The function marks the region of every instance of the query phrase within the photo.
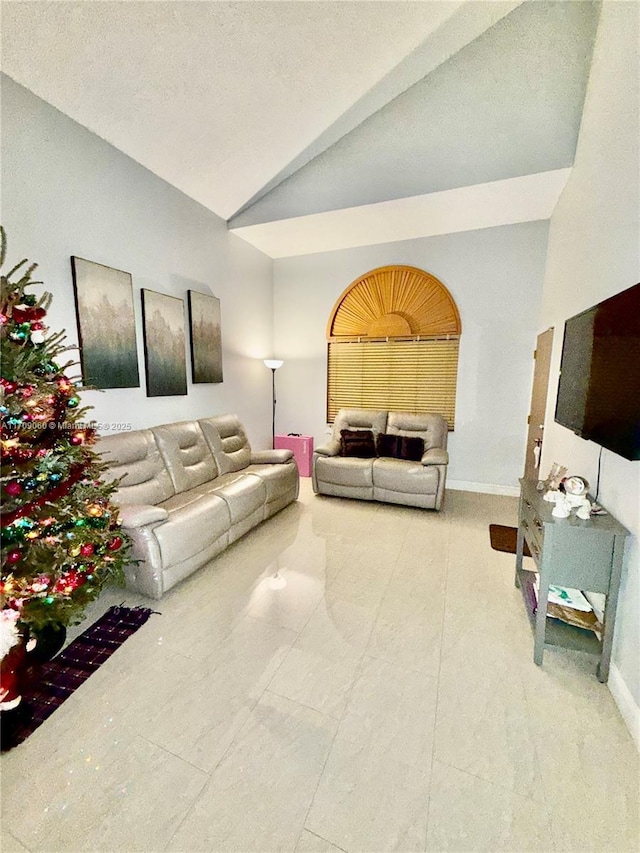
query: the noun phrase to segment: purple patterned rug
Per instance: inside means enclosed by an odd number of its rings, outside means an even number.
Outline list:
[[[156,612],[149,608],[114,606],[55,657],[37,669],[32,685],[24,692],[22,701],[16,710],[2,713],[2,752],[22,742],[37,728],[86,680],[134,633]]]

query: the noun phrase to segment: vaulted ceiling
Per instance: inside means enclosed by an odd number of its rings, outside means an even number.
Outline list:
[[[346,2],[260,0],[180,2],[21,2],[6,0],[2,3],[3,69],[9,76],[223,218],[240,235],[274,257],[363,244],[443,232],[443,210],[449,231],[550,216],[574,158],[598,17],[598,4],[579,0],[504,2],[477,0]]]

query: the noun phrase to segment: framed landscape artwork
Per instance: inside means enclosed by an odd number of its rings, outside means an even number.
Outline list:
[[[192,374],[193,383],[219,383],[223,382],[220,299],[212,296],[189,290],[188,297],[190,324],[190,331]]]
[[[182,299],[143,289],[142,294],[143,319],[147,397],[187,395],[184,314],[184,303]]]
[[[131,274],[77,257],[72,255],[71,259],[83,383],[102,389],[134,387],[140,387]]]

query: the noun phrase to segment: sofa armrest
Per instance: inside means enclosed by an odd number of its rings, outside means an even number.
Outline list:
[[[152,505],[133,504],[119,507],[119,514],[123,529],[135,529],[143,527],[150,524],[165,521],[168,517],[168,512],[164,508]]]
[[[325,456],[336,456],[340,455],[340,443],[337,439],[332,439],[325,444],[315,448],[314,452],[320,455]]]
[[[447,465],[449,461],[448,452],[442,448],[432,448],[424,452],[420,462],[425,466],[430,465]]]
[[[282,464],[287,462],[293,458],[293,452],[288,449],[272,449],[274,450],[251,451],[250,464]]]

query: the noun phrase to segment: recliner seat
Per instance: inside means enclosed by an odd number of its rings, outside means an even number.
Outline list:
[[[312,481],[314,493],[366,500],[371,500],[439,510],[444,497],[448,456],[446,449],[448,432],[447,421],[439,414],[417,414],[359,409],[340,409],[334,423],[332,439],[314,451]],[[375,443],[378,436],[385,433],[393,435],[422,438],[425,451],[419,461],[384,457],[361,458],[341,455],[340,434],[343,429],[372,431]]]

